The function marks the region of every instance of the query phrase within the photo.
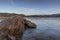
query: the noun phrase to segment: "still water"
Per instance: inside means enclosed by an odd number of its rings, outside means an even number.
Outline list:
[[[41,18],[35,17],[37,18],[27,18],[27,19],[32,21],[33,22],[37,25],[37,28],[35,29],[28,29],[25,31],[22,39],[25,40],[60,40],[60,18]]]

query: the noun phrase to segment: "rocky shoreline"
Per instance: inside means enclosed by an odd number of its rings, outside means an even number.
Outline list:
[[[23,34],[23,33],[26,29],[27,28],[36,28],[36,24],[28,20],[27,20],[22,16],[15,15],[17,16],[10,17],[7,19],[6,19],[0,23],[0,32],[1,38],[0,39],[3,40],[23,40],[21,39]]]

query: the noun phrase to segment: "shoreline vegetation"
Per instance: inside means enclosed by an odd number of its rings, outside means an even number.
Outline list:
[[[60,17],[60,14],[56,14],[46,15],[26,15],[22,14],[10,13],[0,13],[0,18],[6,18],[17,15],[25,17]]]

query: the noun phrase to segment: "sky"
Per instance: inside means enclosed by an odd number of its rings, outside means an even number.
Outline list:
[[[60,13],[60,0],[0,0],[0,12],[1,12],[5,13],[3,12],[14,13],[20,14],[33,15],[44,15],[49,14],[47,15],[51,14],[55,14]]]

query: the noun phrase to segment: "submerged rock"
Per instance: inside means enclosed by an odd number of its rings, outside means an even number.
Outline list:
[[[21,40],[23,33],[26,27],[27,28],[36,28],[36,25],[33,23],[25,19],[23,18],[25,17],[19,16],[15,16],[13,17],[12,17],[1,22],[0,27],[1,39],[2,40]]]

